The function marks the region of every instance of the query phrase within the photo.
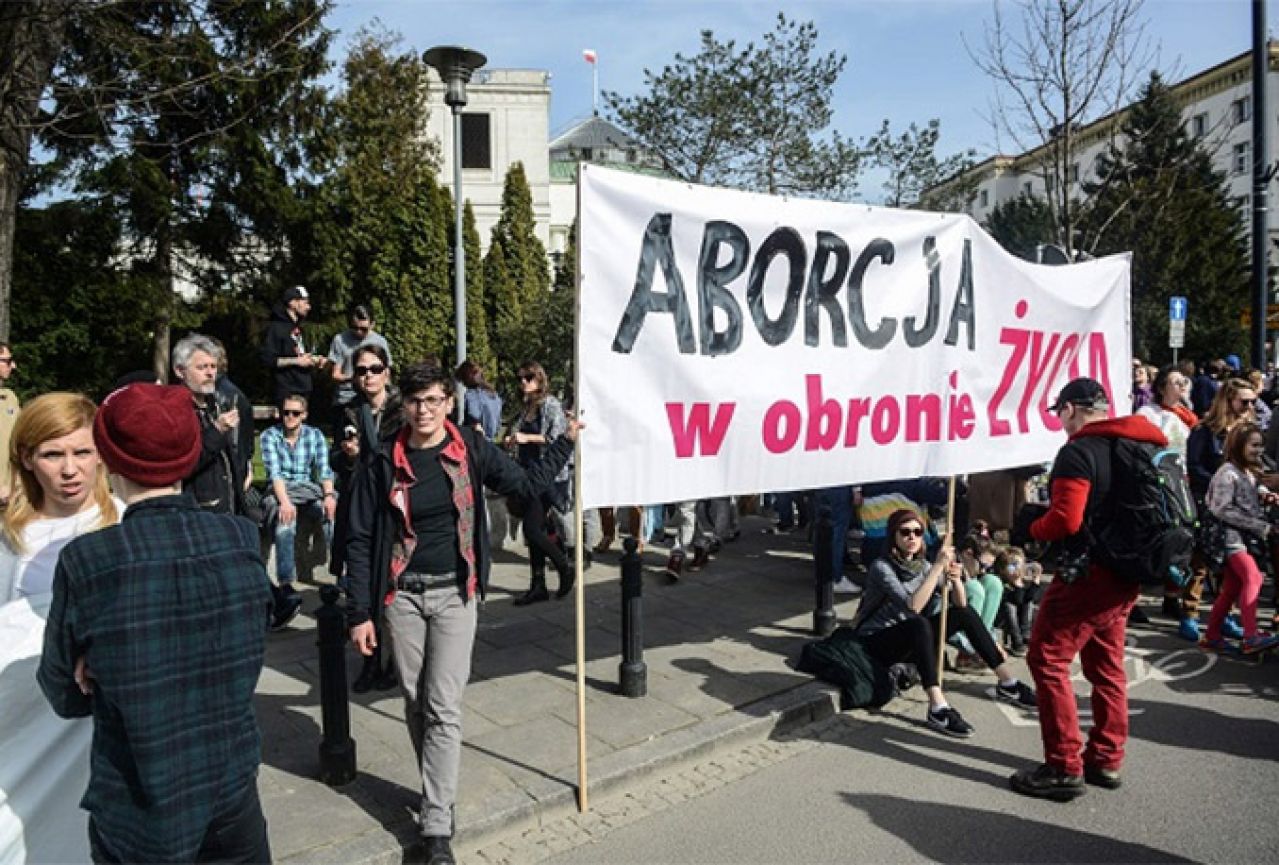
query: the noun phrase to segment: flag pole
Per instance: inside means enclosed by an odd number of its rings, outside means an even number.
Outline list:
[[[937,662],[938,686],[943,684],[949,589],[949,580],[943,573],[941,587],[941,605],[938,637]],[[943,543],[943,547],[953,546],[954,540],[956,485],[956,476],[952,475],[949,480],[947,499],[947,530]]]
[[[574,470],[573,475],[574,493],[575,549],[574,553],[575,585],[574,599],[575,617],[575,636],[578,755],[578,812],[585,813],[589,808],[586,739],[586,677],[584,583],[584,534],[581,486],[582,470],[582,442],[580,433],[574,445]],[[581,319],[581,266],[582,244],[581,203],[583,167],[579,160],[577,176],[577,205],[574,289],[576,293],[575,301],[574,380],[574,409],[579,419],[584,415],[581,403],[580,325]]]

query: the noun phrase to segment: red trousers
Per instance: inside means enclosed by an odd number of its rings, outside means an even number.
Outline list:
[[[1126,619],[1138,595],[1137,583],[1122,581],[1094,567],[1086,577],[1071,584],[1055,581],[1048,586],[1034,621],[1027,661],[1036,685],[1040,725],[1046,763],[1072,775],[1082,775],[1084,763],[1106,769],[1120,769],[1128,732],[1128,712],[1124,649]],[[1084,748],[1069,667],[1078,654],[1084,676],[1092,686],[1091,701],[1093,725]]]

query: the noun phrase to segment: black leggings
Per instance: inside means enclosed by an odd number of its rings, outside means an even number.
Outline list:
[[[863,643],[874,658],[886,666],[906,662],[915,664],[924,687],[934,687],[939,684],[937,664],[937,640],[935,636],[940,625],[940,613],[927,619],[913,612],[906,620],[862,638]],[[992,670],[1004,661],[989,632],[977,614],[969,607],[950,607],[948,612],[946,634],[948,638],[958,632],[964,633],[983,660]]]
[[[546,559],[550,560],[562,580],[569,570],[566,556],[559,546],[551,540],[546,531],[547,512],[553,505],[550,492],[544,492],[539,497],[524,500],[524,512],[522,526],[524,536],[529,548],[531,570],[534,576],[544,576]]]

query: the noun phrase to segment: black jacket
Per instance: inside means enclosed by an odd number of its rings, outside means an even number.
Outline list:
[[[280,367],[277,362],[281,358],[294,358],[306,353],[301,331],[301,323],[294,320],[285,307],[276,305],[272,310],[272,317],[266,328],[260,352],[261,361],[272,373],[274,384],[273,398],[277,401],[290,394],[309,395],[313,387],[312,375],[309,367],[293,366]]]
[[[385,407],[377,423],[365,397],[360,393],[349,403],[338,411],[332,434],[333,444],[330,451],[330,466],[335,472],[339,496],[335,518],[329,569],[335,577],[342,577],[345,570],[345,551],[353,475],[359,465],[366,465],[374,460],[383,440],[394,437],[403,425],[402,404],[398,390],[388,385]],[[350,457],[343,450],[341,445],[348,427],[356,428],[360,444],[359,456]]]
[[[396,437],[392,436],[382,442],[374,459],[356,470],[353,480],[345,551],[348,577],[347,624],[352,626],[380,616],[391,566],[392,546],[399,538],[396,522],[399,516],[389,500],[394,479],[393,454]],[[562,436],[548,446],[542,459],[526,469],[521,467],[482,434],[469,427],[457,430],[467,450],[467,461],[471,484],[476,493],[473,536],[479,591],[482,598],[486,592],[491,560],[487,509],[482,505],[481,488],[486,487],[500,494],[532,497],[549,484],[572,453],[572,443]],[[464,592],[470,574],[458,573],[459,591]]]
[[[202,509],[217,513],[244,514],[242,495],[244,477],[243,462],[237,454],[237,439],[235,431],[223,432],[214,425],[219,410],[215,400],[211,395],[195,407],[201,428],[202,445],[200,455],[193,472],[183,483],[183,491],[191,494]],[[252,421],[250,417],[241,421],[242,426],[247,423],[251,429]]]

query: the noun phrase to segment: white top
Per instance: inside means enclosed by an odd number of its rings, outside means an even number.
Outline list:
[[[70,540],[99,527],[100,508],[95,504],[73,516],[58,518],[37,518],[27,525],[23,532],[23,542],[24,552],[18,556],[13,584],[12,598],[29,597],[51,592],[54,573],[60,552]],[[117,511],[122,516],[125,506],[122,501],[115,499]]]
[[[1156,404],[1149,404],[1139,409],[1137,414],[1147,419],[1161,431],[1169,441],[1170,446],[1176,449],[1184,459],[1187,452],[1187,443],[1191,430],[1174,412],[1167,410]]]

